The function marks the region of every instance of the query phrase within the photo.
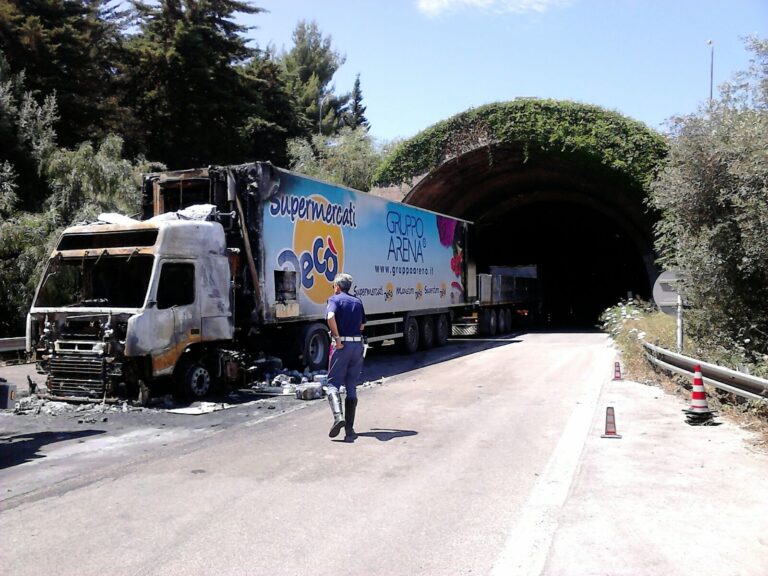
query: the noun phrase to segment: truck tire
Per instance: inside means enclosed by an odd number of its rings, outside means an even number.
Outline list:
[[[402,351],[409,354],[413,353],[418,349],[420,340],[419,327],[417,320],[411,316],[405,318],[403,325],[403,337],[401,338],[400,347]]]
[[[512,310],[510,309],[505,309],[504,312],[506,320],[507,331],[510,332],[513,330],[513,317]]]
[[[435,340],[435,331],[434,320],[432,316],[422,316],[419,323],[420,335],[420,345],[421,349],[426,350],[430,349],[434,346]]]
[[[508,332],[508,326],[506,321],[506,317],[505,310],[499,309],[497,312],[497,333],[502,336]]]
[[[308,367],[310,371],[324,370],[328,369],[330,343],[327,327],[319,323],[313,323],[304,328],[301,333],[300,343],[301,357],[300,359],[304,366]]]
[[[445,345],[451,333],[451,327],[449,318],[447,314],[439,314],[437,318],[435,326],[435,342],[436,346],[441,347]]]
[[[495,336],[497,332],[497,318],[496,311],[492,309],[484,309],[481,311],[480,324],[480,330],[482,335],[489,336]]]
[[[183,377],[183,394],[190,399],[200,399],[205,397],[212,389],[212,379],[209,371],[202,363],[194,362],[185,369]]]

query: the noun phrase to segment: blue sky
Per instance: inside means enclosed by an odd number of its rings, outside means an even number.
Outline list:
[[[255,0],[251,3],[270,11],[240,20],[257,27],[248,33],[261,48],[271,43],[279,49],[292,46],[291,33],[300,19],[315,20],[323,33],[332,36],[334,48],[346,56],[346,62],[334,77],[337,92],[350,91],[358,72],[373,136],[383,140],[410,137],[434,123],[475,106],[522,97],[566,99],[603,106],[663,130],[665,120],[674,115],[691,113],[708,98],[710,77],[710,39],[714,44],[714,86],[730,79],[734,72],[747,68],[749,60],[742,38],[749,35],[768,37],[768,0]]]

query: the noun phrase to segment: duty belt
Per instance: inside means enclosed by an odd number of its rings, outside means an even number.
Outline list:
[[[341,336],[338,340],[344,341],[357,342],[361,342],[362,340],[362,336]]]

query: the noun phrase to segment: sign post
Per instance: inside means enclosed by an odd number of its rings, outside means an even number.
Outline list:
[[[678,291],[677,286],[679,279],[677,272],[673,271],[664,271],[657,279],[653,287],[653,297],[654,301],[661,311],[669,315],[676,315],[677,319],[676,341],[678,353],[682,353],[684,346],[683,303],[682,297]]]

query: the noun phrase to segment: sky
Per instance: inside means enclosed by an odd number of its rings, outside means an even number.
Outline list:
[[[332,37],[332,46],[347,58],[334,77],[336,93],[350,92],[358,73],[372,136],[381,141],[410,137],[437,122],[476,106],[523,97],[553,98],[597,105],[624,114],[662,132],[669,117],[695,112],[710,96],[710,63],[714,54],[714,87],[731,79],[735,72],[748,68],[750,56],[743,39],[748,36],[768,37],[768,0],[251,0],[269,12],[237,18],[253,28],[248,34],[254,45],[287,50],[292,46],[292,33],[299,20],[316,21],[323,35]]]

